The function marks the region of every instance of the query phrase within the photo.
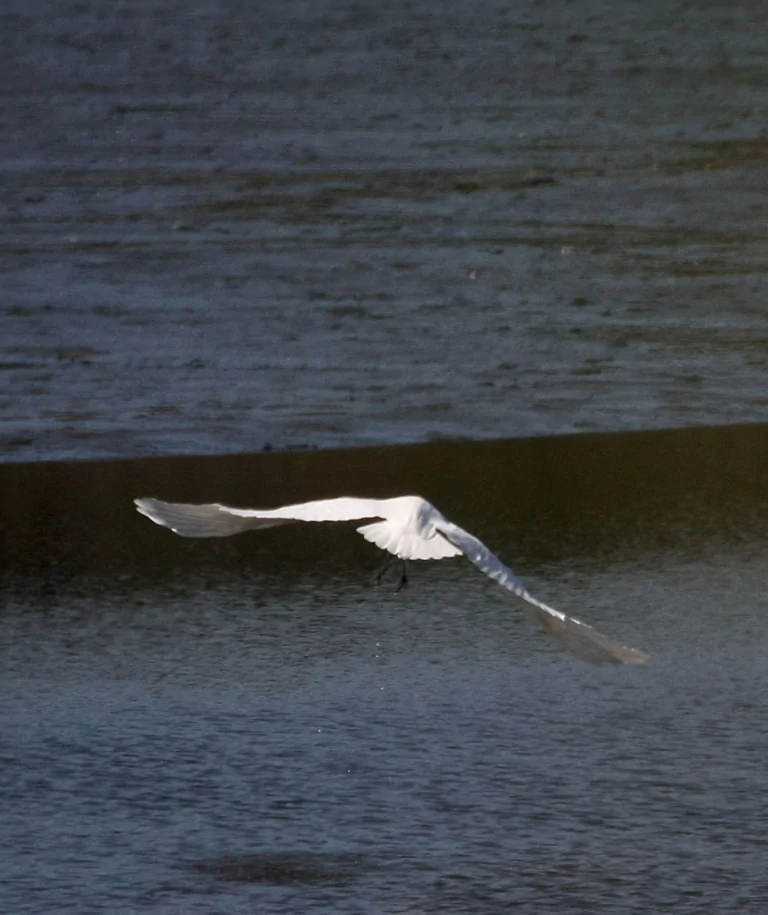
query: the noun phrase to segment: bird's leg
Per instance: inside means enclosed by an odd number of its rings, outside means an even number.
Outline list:
[[[407,562],[402,559],[401,575],[397,586],[395,590],[398,591],[402,590],[408,583],[407,568]],[[376,576],[376,581],[378,585],[381,582],[382,578],[392,562],[392,556],[387,554],[381,567]]]
[[[380,569],[376,576],[376,583],[379,584],[381,580],[388,568],[390,564],[392,556],[386,552],[384,560]]]
[[[407,571],[407,564],[406,560],[402,560],[402,564],[401,575],[396,591],[400,591],[406,586],[408,582]]]

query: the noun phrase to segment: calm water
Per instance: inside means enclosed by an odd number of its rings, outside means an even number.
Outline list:
[[[767,66],[763,2],[468,2],[288,0],[278,3],[160,0],[6,0],[0,11],[0,124],[0,457],[13,460],[255,451],[263,447],[334,446],[765,420],[766,416],[766,278],[765,174]]]
[[[0,909],[16,913],[367,913],[691,913],[761,913],[766,911],[768,630],[765,573],[768,538],[767,426],[245,457],[3,466],[0,477],[5,519],[0,637]],[[135,494],[267,504],[346,491],[378,495],[420,490],[510,561],[536,594],[653,653],[645,668],[598,669],[559,652],[491,582],[462,561],[413,566],[410,587],[400,594],[372,584],[380,556],[348,527],[280,529],[221,541],[184,542],[135,514],[129,500]]]

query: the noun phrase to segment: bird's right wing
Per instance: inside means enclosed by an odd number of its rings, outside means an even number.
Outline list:
[[[180,536],[196,538],[229,536],[248,530],[268,528],[300,521],[347,521],[383,517],[381,500],[343,497],[332,499],[315,501],[268,510],[234,508],[219,504],[201,504],[171,503],[152,498],[134,499],[138,511],[158,524],[169,528]]]
[[[478,539],[453,523],[443,519],[436,526],[439,533],[458,548],[478,568],[505,588],[527,602],[531,613],[540,623],[545,631],[556,638],[570,651],[585,660],[595,663],[638,664],[648,661],[649,655],[643,651],[624,645],[576,619],[568,616],[539,601],[530,594],[520,579],[505,565]]]

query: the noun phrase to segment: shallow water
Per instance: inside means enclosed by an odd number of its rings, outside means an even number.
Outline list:
[[[4,466],[0,471],[5,517],[0,638],[0,794],[0,903],[6,912],[117,913],[494,913],[517,909],[533,913],[763,913],[768,896],[765,866],[768,731],[764,698],[768,693],[765,557],[768,551],[768,427],[753,427],[238,457]],[[560,652],[496,586],[463,561],[414,565],[406,591],[372,584],[380,555],[348,526],[286,528],[217,541],[184,542],[135,514],[129,500],[136,494],[263,505],[348,491],[376,495],[419,489],[511,563],[536,595],[653,654],[645,668],[595,668]]]
[[[765,420],[766,403],[765,89],[768,84],[761,3],[563,3],[367,2],[197,3],[28,0],[0,11],[0,153],[3,217],[0,221],[0,457],[15,460],[255,451],[264,447],[339,446]]]

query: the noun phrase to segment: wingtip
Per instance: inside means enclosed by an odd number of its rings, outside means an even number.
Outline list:
[[[149,497],[137,498],[133,500],[137,511],[141,514],[157,524],[165,524],[158,514],[157,508],[159,500]]]
[[[637,665],[644,664],[651,660],[651,655],[644,651],[626,646],[622,646],[622,656],[620,660],[620,663],[628,665]]]

